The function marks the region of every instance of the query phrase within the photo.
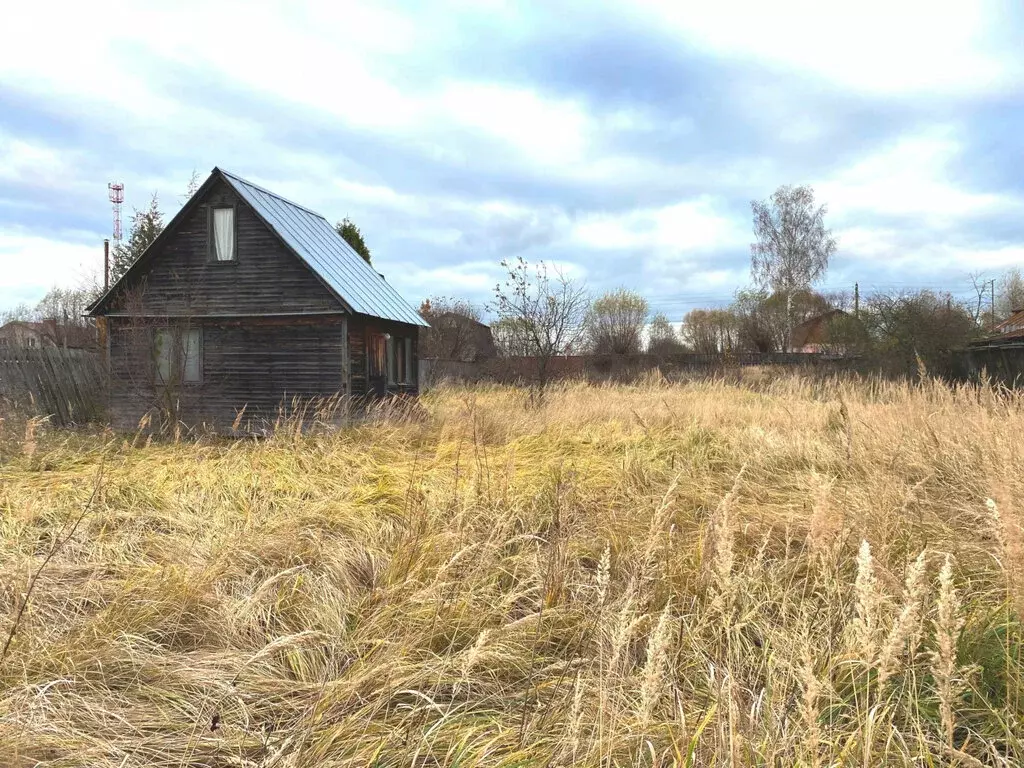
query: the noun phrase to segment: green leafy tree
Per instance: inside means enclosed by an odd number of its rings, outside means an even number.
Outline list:
[[[360,230],[356,224],[347,217],[336,224],[336,230],[355,252],[361,256],[368,264],[371,263],[371,252],[365,242]]]
[[[164,229],[163,214],[159,209],[158,196],[154,193],[148,207],[144,210],[135,209],[131,219],[128,241],[115,248],[112,255],[111,272],[111,282],[120,279]]]

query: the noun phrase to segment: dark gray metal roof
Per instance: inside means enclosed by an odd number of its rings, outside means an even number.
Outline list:
[[[390,320],[427,327],[427,323],[375,269],[353,250],[324,217],[222,169],[214,169],[220,171],[226,180],[287,245],[355,312]]]

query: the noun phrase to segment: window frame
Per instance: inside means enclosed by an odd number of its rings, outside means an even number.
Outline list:
[[[218,265],[234,265],[238,263],[238,207],[236,203],[214,204],[207,205],[207,227],[208,231],[207,244],[207,262]],[[217,258],[215,231],[215,214],[217,210],[232,210],[233,238],[233,249],[232,258],[223,260]]]
[[[204,382],[204,334],[201,326],[165,326],[154,329],[152,339],[152,347],[154,380],[157,385],[166,387],[176,385],[190,387],[201,386]],[[197,376],[193,379],[187,378],[187,338],[188,334],[195,334],[196,344]],[[161,336],[171,344],[165,358],[169,376],[165,377],[161,370],[163,348],[156,345]]]

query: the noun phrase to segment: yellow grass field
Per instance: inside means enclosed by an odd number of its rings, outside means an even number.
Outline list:
[[[441,389],[358,428],[302,434],[284,426],[268,440],[179,442],[57,431],[9,418],[0,428],[0,766],[756,766],[1012,766],[1024,762],[1024,705],[1021,612],[1024,608],[1024,399],[993,390],[752,376],[736,382],[553,387],[539,408],[512,388]]]

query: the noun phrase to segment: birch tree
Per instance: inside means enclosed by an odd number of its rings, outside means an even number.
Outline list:
[[[823,222],[828,206],[816,206],[813,189],[809,186],[784,186],[779,187],[767,201],[752,201],[753,229],[756,240],[751,246],[753,278],[758,285],[785,296],[789,308],[794,291],[807,290],[824,276],[830,260],[837,248],[837,240]],[[787,308],[787,345],[792,325],[792,319]]]

